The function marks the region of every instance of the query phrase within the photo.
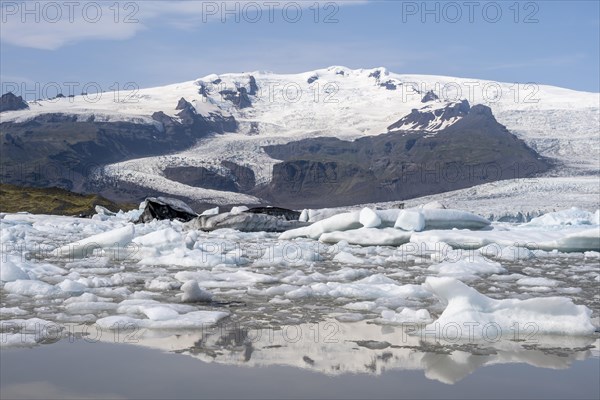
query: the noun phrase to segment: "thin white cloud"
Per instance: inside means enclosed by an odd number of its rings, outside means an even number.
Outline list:
[[[269,22],[273,20],[294,21],[298,16],[298,8],[302,18],[320,19],[335,18],[339,7],[366,3],[363,1],[327,1],[313,2],[284,0],[264,1],[154,1],[120,2],[117,8],[113,2],[98,2],[94,1],[80,2],[27,2],[5,1],[0,4],[1,31],[0,38],[1,42],[17,46],[47,50],[54,50],[69,44],[90,40],[124,40],[132,38],[140,31],[164,24],[181,29],[196,29],[204,23],[224,22],[233,24],[237,21],[254,22]],[[319,3],[319,13],[315,14],[315,3]]]

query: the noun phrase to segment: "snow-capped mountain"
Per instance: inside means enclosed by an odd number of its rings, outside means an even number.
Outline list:
[[[257,187],[270,185],[274,179],[273,171],[284,161],[265,150],[268,146],[277,146],[300,140],[331,137],[348,141],[385,134],[397,136],[414,135],[432,140],[464,119],[475,105],[482,104],[490,108],[493,119],[541,155],[560,165],[552,174],[577,175],[597,173],[600,147],[598,94],[579,92],[550,86],[503,83],[452,77],[394,74],[383,68],[353,70],[343,67],[331,67],[298,74],[250,73],[209,75],[196,80],[167,86],[116,93],[103,93],[99,96],[85,95],[29,102],[27,109],[5,111],[1,113],[3,154],[12,155],[3,161],[3,179],[11,182],[44,185],[64,184],[80,191],[91,190],[90,177],[112,196],[139,188],[141,192],[165,193],[214,204],[262,202],[264,193]],[[43,164],[49,159],[62,165],[80,164],[74,178],[48,179],[43,176],[36,182],[27,170],[15,178],[14,164],[34,161]],[[528,174],[547,170],[539,165]],[[483,155],[477,162],[482,163],[488,155]],[[32,131],[46,135],[34,137]]]

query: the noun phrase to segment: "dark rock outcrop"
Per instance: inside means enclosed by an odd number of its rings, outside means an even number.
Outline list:
[[[297,220],[289,220],[282,216],[270,215],[263,213],[254,213],[246,211],[238,214],[223,213],[211,216],[201,216],[189,222],[185,225],[187,229],[194,229],[208,231],[225,228],[234,229],[244,232],[257,232],[261,231],[268,232],[283,232],[287,230],[298,228],[308,224]]]
[[[298,220],[300,216],[300,212],[288,209],[277,207],[254,207],[244,212],[256,214],[264,214],[277,217],[282,218],[288,221]]]
[[[414,109],[407,115],[388,127],[388,131],[397,130],[411,130],[415,131],[422,130],[434,130],[438,129],[448,122],[457,118],[461,118],[469,114],[470,106],[466,99],[461,101],[448,104],[445,108],[430,109],[428,105],[420,109]]]
[[[378,80],[379,80],[381,76],[381,71],[379,70],[377,70],[369,74],[369,77],[372,77]]]
[[[24,122],[4,122],[0,124],[0,149],[2,156],[0,167],[0,178],[3,182],[32,187],[59,187],[84,193],[89,192],[104,194],[104,190],[114,191],[112,187],[90,187],[90,175],[100,166],[130,159],[164,154],[189,148],[198,140],[212,133],[231,132],[237,130],[237,121],[231,116],[212,114],[205,116],[196,113],[195,107],[182,98],[176,107],[179,109],[178,118],[173,118],[163,112],[155,112],[152,116],[153,123],[125,122],[100,122],[95,120],[94,116],[84,119],[75,115],[56,113],[41,114]]]
[[[465,101],[444,109],[449,115],[462,116],[455,123],[433,134],[427,131],[401,131],[393,130],[387,134],[360,138],[352,142],[330,137],[307,139],[282,145],[266,146],[265,150],[271,157],[284,161],[274,165],[272,182],[252,193],[268,201],[290,208],[323,207],[332,207],[363,203],[401,200],[459,189],[499,180],[530,177],[548,170],[551,166],[549,161],[543,158],[496,121],[489,107],[481,105],[470,107]]]
[[[256,184],[256,177],[254,171],[250,168],[246,166],[240,165],[230,161],[225,160],[221,161],[221,165],[226,168],[234,179],[234,183],[237,188],[239,192],[246,192],[254,188]]]
[[[9,111],[13,111],[25,109],[29,108],[28,104],[23,99],[21,96],[16,96],[11,92],[7,92],[0,97],[0,112]]]
[[[209,189],[222,190],[234,192],[238,192],[239,190],[232,176],[226,176],[221,174],[217,171],[202,167],[183,166],[179,167],[173,166],[175,167],[168,167],[163,170],[164,176],[169,179],[178,182],[191,186]]]
[[[248,95],[252,95],[253,96],[257,94],[259,90],[258,86],[257,85],[256,80],[254,76],[250,75],[249,78],[249,86]]]
[[[421,103],[426,103],[431,101],[435,101],[439,100],[439,97],[431,90],[425,94],[421,100]]]
[[[390,80],[383,82],[379,83],[379,86],[386,88],[388,90],[396,90],[397,86],[392,80]]]
[[[241,109],[253,106],[249,97],[246,88],[241,87],[236,90],[231,90],[227,89],[219,92],[224,100],[231,101],[235,107]]]
[[[155,219],[159,220],[163,220],[167,219],[171,220],[175,219],[183,222],[187,222],[197,217],[197,214],[183,201],[176,199],[164,197],[150,197],[145,200],[145,207],[143,212],[136,222],[139,223],[144,223],[149,222]]]

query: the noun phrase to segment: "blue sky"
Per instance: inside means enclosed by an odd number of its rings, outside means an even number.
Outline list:
[[[355,68],[387,67],[391,71],[400,73],[445,75],[513,82],[532,82],[595,92],[600,91],[600,10],[598,1],[475,2],[370,1],[320,2],[316,8],[313,2],[274,1],[245,2],[122,2],[115,8],[114,1],[89,3],[79,2],[70,9],[66,2],[22,2],[2,1],[0,76],[4,90],[14,83],[35,92],[35,83],[57,82],[63,88],[69,81],[83,85],[95,81],[104,91],[131,81],[141,88],[195,79],[211,73],[254,71],[297,72],[337,65]]]

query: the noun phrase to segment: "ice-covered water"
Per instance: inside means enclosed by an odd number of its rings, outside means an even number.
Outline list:
[[[420,211],[425,225],[416,232],[393,228],[396,219],[408,220],[398,211],[364,211],[322,220],[311,228],[292,233],[244,233],[231,229],[208,232],[191,231],[175,220],[132,225],[137,210],[112,216],[98,214],[91,219],[23,214],[2,214],[1,322],[3,348],[29,346],[82,337],[92,341],[124,341],[191,355],[206,361],[251,365],[285,364],[332,374],[351,372],[379,373],[391,368],[424,370],[428,377],[453,384],[481,365],[518,362],[551,367],[566,367],[574,360],[598,356],[600,261],[598,213],[571,209],[542,217],[524,225],[497,223],[479,230],[461,229],[472,224],[486,225],[475,216],[449,210]],[[442,355],[459,367],[437,371],[428,359]],[[392,235],[398,242],[387,246]]]

